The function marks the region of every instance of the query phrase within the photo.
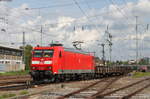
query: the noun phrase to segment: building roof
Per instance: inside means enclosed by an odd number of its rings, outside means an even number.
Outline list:
[[[19,51],[22,51],[22,49],[11,47],[1,46],[0,44],[0,49],[3,48],[3,49],[7,49]]]

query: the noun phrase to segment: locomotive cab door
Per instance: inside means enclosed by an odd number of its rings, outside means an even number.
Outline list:
[[[65,61],[64,63],[64,59],[63,52],[61,51],[59,51],[59,73],[62,74],[65,72],[63,70],[65,69],[63,68]]]

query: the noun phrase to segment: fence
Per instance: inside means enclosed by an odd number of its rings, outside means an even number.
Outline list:
[[[16,64],[12,65],[10,64],[0,64],[0,72],[5,72],[16,71],[25,70],[25,65],[23,64]]]

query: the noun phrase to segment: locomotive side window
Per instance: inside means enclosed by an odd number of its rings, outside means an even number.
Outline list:
[[[43,55],[43,57],[53,57],[53,55],[54,51],[52,50],[44,50]]]
[[[42,50],[34,50],[33,58],[34,57],[42,57]]]

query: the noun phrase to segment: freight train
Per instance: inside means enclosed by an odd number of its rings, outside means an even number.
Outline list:
[[[48,81],[52,82],[57,81],[76,80],[87,79],[92,79],[99,78],[103,76],[118,75],[127,73],[131,71],[130,67],[123,66],[121,67],[117,66],[113,67],[109,66],[96,66],[95,63],[93,54],[79,50],[74,49],[70,48],[66,48],[61,45],[63,44],[51,44],[51,46],[44,47],[40,47],[40,46],[34,48],[32,52],[32,56],[31,71],[30,73],[34,81]]]

